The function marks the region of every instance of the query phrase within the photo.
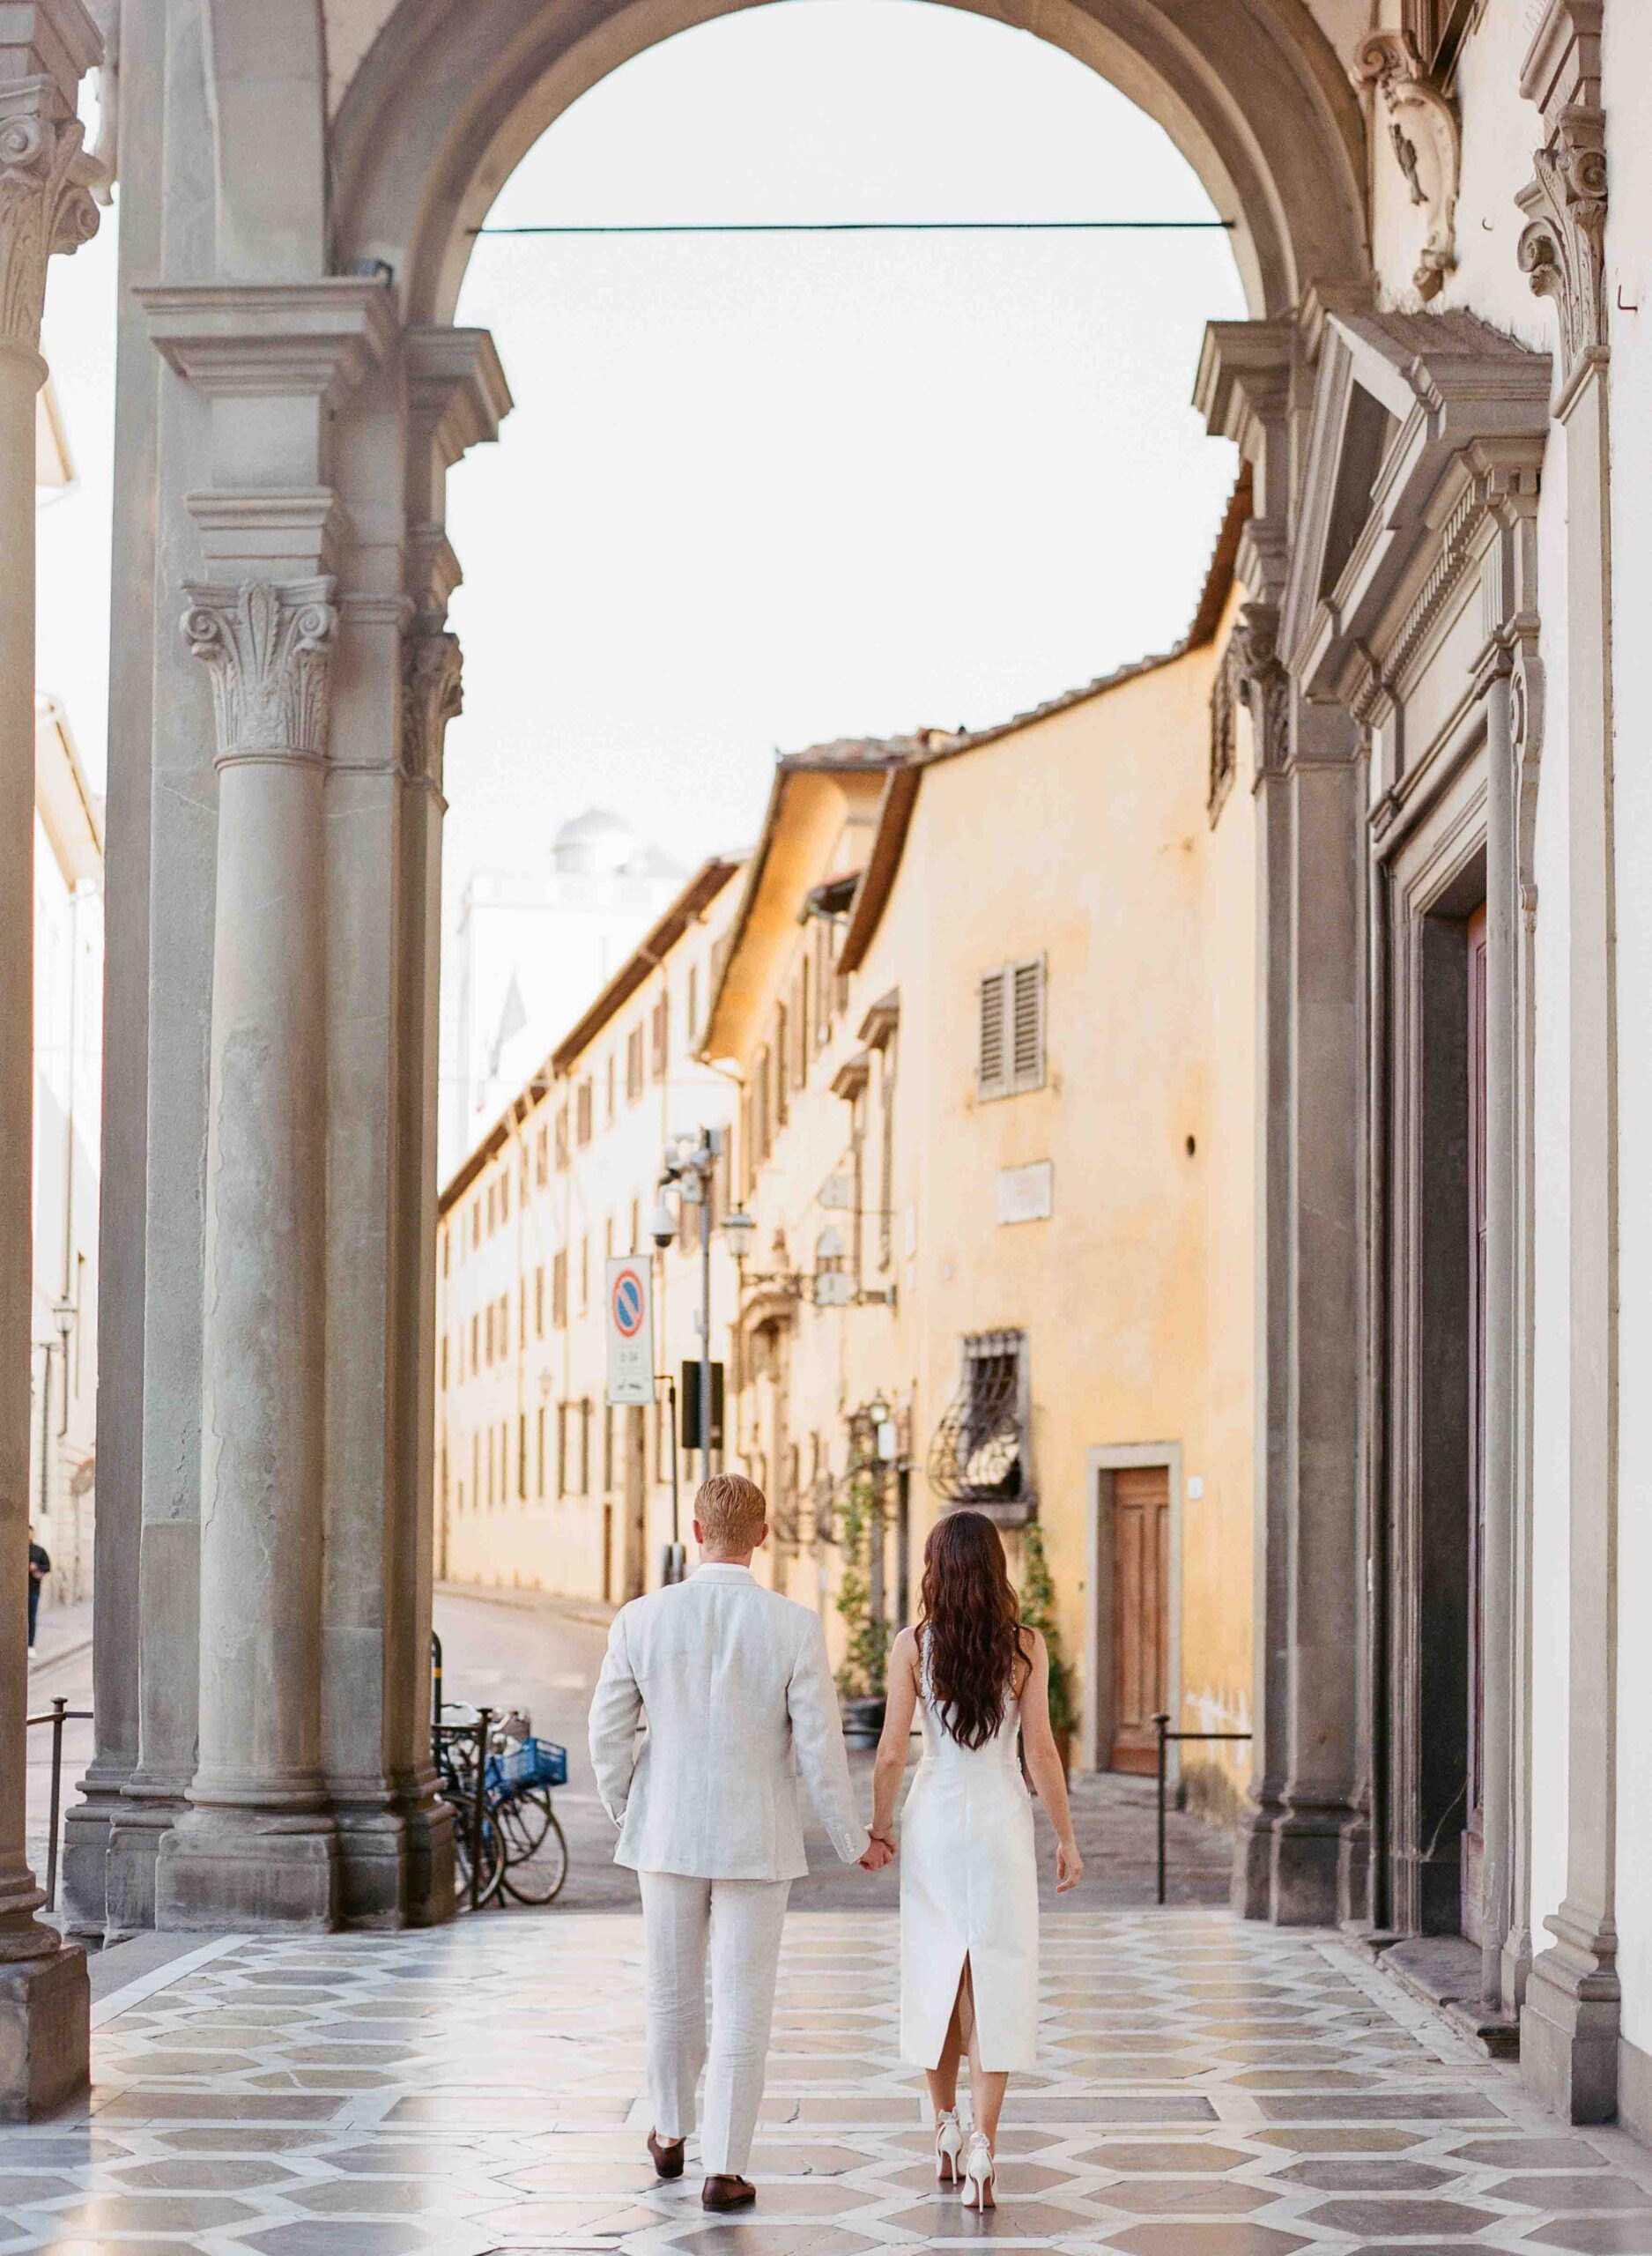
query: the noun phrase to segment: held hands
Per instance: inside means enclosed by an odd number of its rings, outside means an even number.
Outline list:
[[[894,1859],[896,1853],[896,1844],[893,1837],[873,1834],[870,1837],[867,1852],[858,1859],[860,1868],[870,1873],[875,1873],[881,1870]]]
[[[1059,1895],[1075,1889],[1083,1876],[1084,1864],[1075,1839],[1070,1837],[1058,1843],[1056,1862],[1056,1891]]]

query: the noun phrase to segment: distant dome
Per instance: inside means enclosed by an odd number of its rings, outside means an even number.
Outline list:
[[[618,814],[593,806],[559,827],[552,843],[552,860],[558,872],[585,875],[615,874],[626,870],[638,858],[641,842],[636,833]]]

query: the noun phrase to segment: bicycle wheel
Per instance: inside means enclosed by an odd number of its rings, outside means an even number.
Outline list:
[[[500,1887],[505,1866],[505,1852],[493,1811],[484,1814],[481,1835],[481,1861],[476,1907],[479,1908],[495,1897]],[[470,1862],[472,1806],[468,1798],[463,1803],[454,1802],[456,1904],[461,1910],[470,1908]]]
[[[508,1859],[537,1852],[552,1819],[550,1790],[540,1786],[523,1788],[510,1795],[501,1806],[515,1812],[518,1822],[507,1837]]]
[[[555,1899],[566,1880],[569,1859],[566,1840],[546,1793],[543,1806],[544,1825],[538,1825],[540,1811],[522,1807],[530,1798],[522,1797],[502,1805],[497,1814],[506,1855],[501,1883],[504,1894],[524,1904],[544,1905]]]

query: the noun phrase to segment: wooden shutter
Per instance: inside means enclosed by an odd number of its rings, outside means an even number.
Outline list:
[[[982,976],[979,990],[977,1094],[981,1099],[996,1098],[1007,1093],[1010,1086],[1006,1053],[1006,972],[1001,967]]]
[[[1043,957],[1025,960],[1010,967],[1007,976],[1011,1006],[1010,1087],[1018,1093],[1043,1087],[1045,1077],[1045,965]]]

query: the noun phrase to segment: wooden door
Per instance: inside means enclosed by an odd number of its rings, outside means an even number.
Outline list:
[[[1168,1708],[1169,1492],[1167,1466],[1122,1468],[1113,1473],[1114,1733],[1108,1766],[1115,1770],[1153,1773],[1157,1761],[1154,1716]]]
[[[1481,1938],[1483,1828],[1483,1566],[1485,1545],[1484,1450],[1486,1295],[1486,916],[1484,907],[1471,918],[1467,931],[1468,1197],[1469,1329],[1469,1536],[1467,1781],[1461,1869],[1461,1921],[1463,1934],[1477,1943]]]

